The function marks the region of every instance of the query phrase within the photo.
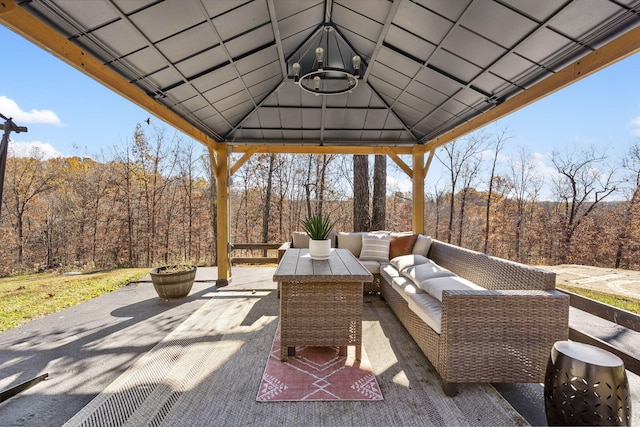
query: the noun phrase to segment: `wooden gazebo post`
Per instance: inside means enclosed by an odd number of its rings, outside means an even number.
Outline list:
[[[425,179],[424,166],[424,152],[420,151],[414,150],[413,154],[412,183],[412,228],[415,233],[424,234],[424,183]]]
[[[208,146],[211,165],[215,173],[216,179],[216,188],[217,198],[216,202],[217,216],[217,238],[216,242],[217,252],[217,267],[218,273],[217,286],[224,286],[228,285],[231,274],[229,251],[230,232],[229,223],[229,183],[230,179],[229,164],[229,146],[225,143],[221,143],[214,147]]]

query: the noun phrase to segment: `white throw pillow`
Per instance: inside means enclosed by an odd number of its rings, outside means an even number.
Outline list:
[[[425,281],[420,284],[420,287],[433,297],[442,302],[442,292],[445,290],[483,290],[485,289],[466,279],[456,276],[454,277],[442,277],[430,279]]]
[[[434,262],[424,256],[420,255],[415,255],[404,255],[393,258],[390,262],[398,271],[402,271],[407,268],[412,266],[429,263],[433,263]]]
[[[434,263],[426,263],[404,269],[401,273],[404,276],[410,279],[421,288],[426,291],[422,286],[422,283],[429,279],[440,277],[454,276],[456,274]]]
[[[390,241],[390,237],[388,233],[362,233],[362,249],[360,255],[360,260],[367,260],[383,262],[388,262]]]
[[[426,257],[427,256],[433,239],[429,236],[419,235],[412,252],[414,254],[418,254]]]

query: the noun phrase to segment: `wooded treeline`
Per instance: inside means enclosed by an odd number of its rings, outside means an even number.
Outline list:
[[[4,275],[57,267],[78,269],[123,266],[151,266],[174,262],[190,262],[205,265],[215,265],[215,184],[207,153],[195,142],[189,143],[154,126],[137,125],[130,142],[113,149],[106,160],[77,157],[44,160],[36,153],[30,158],[8,157],[0,229],[2,236],[0,273]],[[619,163],[591,147],[554,152],[551,156],[552,172],[543,169],[539,160],[525,149],[511,150],[515,155],[502,155],[508,139],[505,131],[494,136],[478,132],[440,148],[433,162],[439,162],[445,172],[441,176],[427,175],[427,181],[437,182],[425,199],[425,230],[433,237],[501,257],[532,264],[576,263],[608,267],[640,269],[640,166],[640,145],[634,144]],[[411,230],[411,195],[385,181],[383,170],[401,172],[392,162],[378,156],[258,154],[251,157],[232,177],[231,210],[231,242],[246,243],[286,241],[299,226],[299,220],[309,213],[329,214],[338,219],[338,231],[360,229]],[[552,195],[542,201],[543,187]]]

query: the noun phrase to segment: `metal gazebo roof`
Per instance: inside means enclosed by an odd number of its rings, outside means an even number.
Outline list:
[[[553,76],[576,61],[640,25],[640,1],[602,0],[559,1],[555,0],[395,0],[263,0],[243,1],[187,0],[104,0],[87,2],[39,0],[3,2],[4,8],[19,8],[42,24],[20,29],[28,37],[37,39],[45,26],[97,61],[97,65],[115,73],[133,88],[119,90],[135,101],[143,94],[158,105],[157,115],[165,108],[213,140],[232,144],[273,142],[295,144],[411,145],[428,143]],[[291,63],[307,40],[328,21],[367,66],[361,82],[355,92],[337,96],[316,96],[302,91],[294,84]],[[56,40],[40,41],[79,68],[86,66]],[[15,29],[10,10],[0,11],[5,24]],[[101,81],[100,70],[82,69]],[[637,34],[634,45],[627,45],[631,52],[638,49]]]

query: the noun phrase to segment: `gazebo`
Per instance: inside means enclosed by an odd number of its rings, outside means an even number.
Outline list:
[[[636,0],[525,1],[517,0],[305,0],[191,1],[169,0],[96,0],[91,2],[3,0],[0,4],[0,22],[206,146],[216,175],[218,200],[218,281],[224,283],[230,278],[228,180],[254,153],[380,154],[389,156],[413,180],[413,231],[424,231],[424,180],[436,149],[640,50],[640,2]],[[231,153],[241,153],[241,158],[231,165]],[[411,155],[411,165],[402,159]]]

